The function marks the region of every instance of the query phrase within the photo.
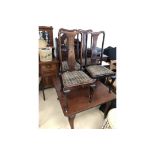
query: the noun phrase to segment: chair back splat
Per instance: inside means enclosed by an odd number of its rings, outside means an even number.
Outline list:
[[[73,32],[67,32],[67,40],[68,54],[68,63],[69,69],[70,71],[75,70],[75,62],[76,64],[75,58],[74,43],[74,39],[77,34],[77,32],[75,31]]]
[[[104,31],[99,31],[101,32],[92,32],[91,35],[91,64],[100,64],[101,66],[102,61],[103,51],[103,47],[104,43],[105,35]],[[98,38],[100,34],[103,34],[102,45],[100,53],[97,51],[97,44]]]
[[[67,56],[67,60],[68,70],[71,71],[76,70],[76,66],[75,51],[75,42],[74,44],[75,39],[76,35],[77,37],[78,31],[74,29],[75,30],[60,29],[59,32],[58,37],[59,35],[58,39],[59,37],[59,44],[61,45],[61,39],[60,39],[62,35],[66,34],[65,35],[67,40],[66,44],[67,48],[67,53],[68,51]],[[59,50],[60,54],[59,52],[60,57],[61,65],[62,63],[62,55],[61,46],[60,46],[59,45]],[[62,65],[61,68],[62,70]]]
[[[81,34],[81,45],[80,49],[81,53],[80,57],[81,59],[80,58],[80,63],[84,68],[86,66],[87,62],[87,46],[88,38],[88,34],[92,32],[92,30],[91,29],[87,30],[83,30],[79,29],[79,33]]]

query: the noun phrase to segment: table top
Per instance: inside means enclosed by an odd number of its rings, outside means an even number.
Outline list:
[[[115,99],[116,99],[116,95],[113,92],[109,93],[109,89],[103,84],[99,81],[97,81],[97,85],[95,91],[94,90],[94,94],[91,104],[89,101],[89,89],[88,87],[84,88],[80,88],[73,90],[67,95],[68,111],[66,114],[64,107],[64,97],[63,92],[60,91],[60,80],[58,79],[53,79],[54,86],[56,90],[57,94],[59,98],[62,109],[63,112],[65,116],[71,116],[81,112],[97,106],[103,104],[104,104]]]

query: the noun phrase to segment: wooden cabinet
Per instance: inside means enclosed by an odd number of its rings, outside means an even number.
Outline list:
[[[42,83],[43,81],[44,88],[54,87],[53,86],[53,81],[52,79],[58,76],[58,69],[59,65],[58,60],[54,59],[54,60],[47,62],[39,62],[39,72],[43,80]]]
[[[47,47],[51,47],[52,49],[52,61],[43,62],[39,60],[39,74],[42,78],[42,82],[44,86],[44,88],[54,87],[53,86],[53,84],[52,79],[55,78],[58,74],[58,70],[59,64],[58,59],[57,61],[54,55],[54,51],[53,36],[53,27],[51,26],[39,26],[39,38],[43,38],[47,43]]]

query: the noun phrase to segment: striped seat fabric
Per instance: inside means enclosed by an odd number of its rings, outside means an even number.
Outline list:
[[[87,74],[82,71],[73,71],[71,72],[66,72],[62,74],[62,79],[64,87],[70,87],[84,85],[93,83],[97,80],[93,79],[91,79]]]
[[[69,69],[69,67],[67,61],[62,61],[62,71],[68,71]],[[75,66],[75,70],[79,70],[80,68],[80,64],[76,62]]]
[[[93,78],[99,77],[102,76],[108,76],[115,75],[115,73],[109,69],[103,66],[97,65],[91,65],[93,66],[89,66],[86,68],[87,70]]]

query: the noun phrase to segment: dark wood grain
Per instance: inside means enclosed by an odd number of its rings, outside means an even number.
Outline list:
[[[81,50],[80,55],[81,53],[80,58],[80,64],[85,67],[87,63],[87,46],[88,34],[92,32],[92,30],[91,29],[87,30],[85,30],[79,29],[79,31],[81,35],[81,44],[80,48]],[[85,61],[82,61],[83,60]]]
[[[44,62],[39,61],[39,73],[42,78],[42,83],[44,86],[44,88],[48,88],[53,87],[52,78],[57,76],[58,72],[58,68],[59,64],[58,59],[57,61],[54,57],[54,51],[53,36],[53,27],[51,26],[39,26],[39,31],[46,32],[44,31],[48,32],[49,36],[49,42],[48,46],[52,48],[52,57],[53,57],[52,61]]]
[[[62,57],[63,57],[62,54],[63,56],[62,51],[63,53],[61,46],[62,43],[62,39],[61,39],[64,34],[67,39],[67,52],[68,56],[67,56],[68,58],[67,59],[68,63],[69,71],[71,71],[75,70],[75,66],[76,62],[75,57],[75,49],[74,51],[75,46],[74,41],[75,37],[78,33],[78,31],[74,29],[73,30],[69,30],[61,28],[60,30],[59,28],[58,39],[59,51],[59,55],[60,65],[62,65],[62,60],[63,62]]]
[[[74,123],[75,115],[71,115],[73,116],[69,116],[68,119],[72,130],[73,128],[74,130]]]
[[[68,105],[68,109],[67,113],[65,112],[64,105],[64,96],[62,92],[60,90],[60,83],[59,79],[54,79],[54,82],[53,82],[56,89],[57,94],[62,108],[63,112],[65,116],[69,116],[76,115],[76,114],[89,109],[95,107],[99,105],[104,104],[115,99],[116,97],[116,96],[113,92],[109,93],[109,89],[104,85],[101,82],[97,81],[97,85],[95,90],[94,93],[93,99],[91,103],[89,101],[89,97],[88,99],[89,94],[87,89],[90,89],[88,88],[83,88],[75,89],[75,90],[70,92],[67,97]]]
[[[54,78],[58,76],[58,72],[59,62],[55,59],[51,60],[53,61],[45,62],[39,62],[39,72],[43,80],[43,82],[44,88],[48,88],[53,87],[52,77],[53,78]]]

